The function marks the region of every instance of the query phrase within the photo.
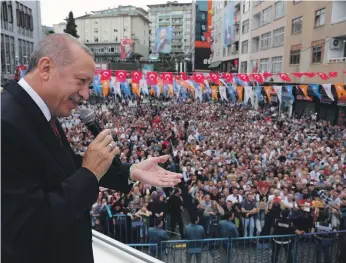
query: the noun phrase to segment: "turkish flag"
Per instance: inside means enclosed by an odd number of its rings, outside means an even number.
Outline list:
[[[101,81],[104,80],[110,80],[111,78],[111,71],[109,70],[102,70],[101,73]]]
[[[230,73],[224,73],[223,75],[225,79],[226,83],[229,83],[233,81],[233,75]]]
[[[327,76],[328,75],[322,72],[318,72],[317,75],[323,80],[327,80],[330,78]]]
[[[158,81],[158,73],[156,72],[147,72],[147,84],[150,85],[156,85]]]
[[[315,73],[311,72],[307,72],[302,74],[304,74],[304,75],[310,78],[311,78],[315,76]]]
[[[269,77],[273,76],[273,74],[268,72],[264,72],[263,75],[265,79]]]
[[[290,82],[291,80],[287,73],[278,73],[278,74],[283,81],[285,81]]]
[[[249,76],[247,74],[243,74],[241,73],[236,75],[244,82],[250,82]]]
[[[142,78],[142,72],[140,71],[133,71],[131,72],[132,78],[132,83],[134,83],[139,84],[139,83]]]
[[[95,74],[101,74],[102,70],[98,69],[96,69],[95,72]]]
[[[203,82],[204,84],[204,74],[200,73],[194,73],[193,77],[195,82],[198,83],[202,84]]]
[[[124,70],[117,70],[115,71],[116,81],[119,82],[126,82],[127,72]]]
[[[209,73],[210,78],[214,83],[218,83],[219,81],[219,74],[217,73]]]
[[[290,73],[293,75],[300,78],[305,74],[300,72],[296,72],[294,73]]]
[[[163,80],[163,84],[167,85],[168,84],[173,84],[173,73],[171,72],[165,72],[161,74],[161,79]]]
[[[251,76],[250,77],[254,80],[261,84],[264,82],[262,75],[257,73],[253,73],[249,75]]]
[[[338,73],[337,75],[337,72],[329,72],[329,77],[332,78],[337,77]]]
[[[189,79],[189,75],[188,77],[187,74],[185,72],[181,72],[180,75],[182,79],[183,81],[184,79],[184,81]]]

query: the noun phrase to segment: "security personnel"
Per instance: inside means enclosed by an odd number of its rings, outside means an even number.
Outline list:
[[[165,241],[169,239],[167,232],[162,229],[163,225],[163,221],[159,218],[158,218],[155,220],[154,227],[150,227],[148,230],[148,237],[149,243],[154,243],[158,244],[159,254],[160,256],[160,251],[161,251],[160,247],[161,245],[161,241]],[[155,255],[156,251],[152,250],[151,253]]]
[[[295,234],[300,235],[304,233],[304,231],[297,230],[293,223],[290,219],[288,219],[290,212],[291,211],[287,208],[281,211],[281,217],[275,220],[274,228],[274,232],[273,235],[288,235]],[[272,247],[272,263],[276,263],[278,261],[278,257],[280,252],[280,249],[283,247],[286,253],[287,257],[287,261],[288,263],[292,263],[293,260],[292,249],[294,245],[290,237],[275,237],[273,238]]]
[[[319,212],[319,215],[317,221],[315,225],[315,229],[317,233],[321,233],[315,236],[316,244],[316,263],[320,263],[322,257],[321,253],[323,252],[324,256],[324,262],[331,262],[330,251],[332,244],[332,235],[331,233],[334,229],[329,219],[328,212],[324,210]]]
[[[227,212],[225,215],[225,220],[221,220],[219,223],[219,228],[218,230],[221,238],[228,238],[230,239],[239,237],[239,233],[237,227],[233,221],[235,216],[235,214],[232,210],[231,212]],[[228,262],[227,254],[228,246],[227,248],[228,243],[226,242],[227,243],[223,243],[222,258],[222,262]]]
[[[199,217],[192,214],[191,219],[191,223],[186,226],[185,231],[185,235],[187,240],[200,240],[204,238],[205,236],[205,231],[202,225],[199,225]],[[201,263],[202,261],[202,247],[203,243],[199,242],[199,243],[192,242],[187,244],[188,245],[186,262],[192,262],[192,258],[194,254],[195,255],[197,263]]]

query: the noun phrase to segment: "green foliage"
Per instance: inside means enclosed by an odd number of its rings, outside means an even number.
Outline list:
[[[66,29],[64,29],[64,32],[73,36],[77,38],[79,38],[79,36],[77,34],[77,26],[75,22],[75,21],[72,10],[71,12],[70,10],[68,17],[66,19],[67,23],[66,25]]]

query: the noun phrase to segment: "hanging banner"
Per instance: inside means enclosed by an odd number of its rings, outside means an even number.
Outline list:
[[[274,89],[276,93],[280,103],[282,102],[282,86],[273,86],[273,90]]]
[[[322,84],[322,88],[323,87],[325,92],[329,98],[333,101],[334,101],[334,99],[333,95],[331,91],[331,86],[333,85],[329,84]]]
[[[134,41],[131,39],[122,39],[120,43],[120,58],[123,59],[129,59],[133,57],[133,51]]]
[[[272,87],[270,86],[264,86],[264,90],[267,96],[268,101],[271,102],[271,97]]]
[[[340,83],[336,83],[334,84],[337,94],[338,98],[344,97],[346,96],[346,92],[344,88],[344,84]]]
[[[242,102],[243,100],[243,91],[244,87],[242,86],[236,86],[236,90],[239,101]]]

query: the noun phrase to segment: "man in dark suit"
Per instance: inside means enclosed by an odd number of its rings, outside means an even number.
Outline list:
[[[11,82],[1,93],[1,104],[2,204],[1,228],[2,234],[2,262],[18,263],[27,262],[43,263],[74,262],[93,263],[91,225],[89,209],[96,200],[100,185],[125,192],[131,189],[133,181],[140,181],[152,185],[172,187],[180,181],[181,175],[166,171],[157,165],[167,160],[168,156],[153,158],[134,165],[113,165],[112,161],[118,151],[109,130],[102,131],[89,146],[83,157],[77,157],[71,148],[57,118],[68,116],[81,102],[89,97],[89,84],[92,82],[95,70],[95,64],[90,50],[73,37],[66,34],[52,34],[42,40],[33,52],[26,76],[18,82]]]

